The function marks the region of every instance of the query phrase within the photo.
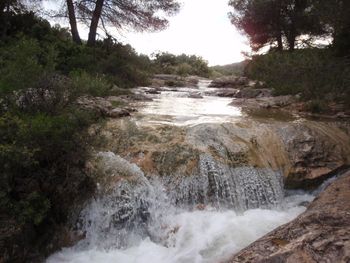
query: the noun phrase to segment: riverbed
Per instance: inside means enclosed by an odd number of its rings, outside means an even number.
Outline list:
[[[207,81],[202,81],[197,88],[165,88],[158,94],[151,95],[153,100],[135,104],[139,112],[129,119],[110,121],[107,132],[110,143],[106,150],[96,153],[98,165],[104,176],[112,178],[107,190],[102,190],[83,210],[75,228],[86,237],[72,247],[63,249],[47,258],[47,262],[155,262],[181,263],[186,262],[219,262],[226,259],[275,228],[294,219],[306,209],[306,205],[313,200],[314,195],[304,192],[285,192],[283,182],[283,171],[288,168],[283,153],[279,148],[267,125],[259,122],[252,129],[249,117],[238,106],[232,106],[232,99],[213,96]],[[139,88],[136,92],[147,93],[150,88]],[[272,147],[278,157],[268,154]],[[284,129],[285,124],[279,122],[280,130]],[[229,133],[236,128],[235,135]],[[262,139],[256,138],[259,133]],[[253,152],[252,157],[246,155]]]

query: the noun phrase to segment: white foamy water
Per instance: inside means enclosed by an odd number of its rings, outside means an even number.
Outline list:
[[[210,203],[194,205],[178,204],[178,195],[174,195],[174,191],[185,192],[187,188],[175,189],[169,189],[166,183],[160,178],[147,179],[139,168],[135,165],[110,152],[98,153],[99,161],[106,166],[104,173],[111,176],[122,173],[140,179],[131,181],[121,180],[112,192],[96,197],[82,212],[76,228],[85,233],[86,237],[73,247],[63,249],[47,258],[47,263],[73,262],[78,263],[104,263],[108,262],[121,263],[191,263],[195,262],[202,263],[219,262],[228,258],[260,237],[279,226],[292,220],[306,209],[299,203],[312,200],[314,196],[305,194],[297,194],[286,197],[281,197],[281,201],[274,205],[272,209],[252,209],[242,212],[238,212],[233,209],[219,209],[216,205],[215,209]],[[262,183],[260,188],[269,187]],[[194,184],[197,178],[193,178]]]
[[[149,237],[142,240],[136,244],[125,249],[118,249],[98,247],[93,245],[85,248],[78,245],[76,247],[65,249],[51,256],[47,261],[49,263],[68,262],[85,263],[92,262],[97,263],[99,262],[142,263],[150,262],[155,263],[168,263],[218,262],[229,257],[255,240],[277,227],[291,220],[305,210],[305,208],[296,206],[296,201],[307,200],[311,200],[311,196],[298,196],[293,200],[287,200],[285,209],[273,210],[263,210],[259,209],[249,210],[241,214],[237,214],[233,211],[185,211],[177,214],[173,214],[166,219],[168,226],[164,228],[164,232],[169,231],[166,242],[160,243],[153,242]],[[166,229],[178,229],[179,230],[170,231]]]

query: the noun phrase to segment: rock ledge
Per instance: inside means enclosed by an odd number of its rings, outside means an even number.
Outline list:
[[[309,205],[308,210],[291,222],[278,228],[252,244],[238,253],[226,263],[255,263],[259,262],[270,263],[284,262],[293,263],[297,263],[350,262],[350,171],[348,171],[329,186]]]

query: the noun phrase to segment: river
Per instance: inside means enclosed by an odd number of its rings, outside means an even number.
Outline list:
[[[251,165],[242,152],[248,144],[254,145],[255,132],[264,130],[262,125],[252,130],[249,127],[249,120],[239,107],[230,106],[232,99],[213,96],[207,81],[201,81],[198,88],[165,89],[159,94],[153,94],[153,100],[136,104],[139,112],[127,120],[117,120],[110,123],[109,140],[111,140],[110,149],[96,153],[98,165],[101,173],[112,178],[119,178],[111,185],[100,185],[100,191],[83,210],[75,227],[79,231],[84,234],[85,238],[72,247],[63,249],[47,258],[47,263],[72,262],[168,263],[219,262],[228,258],[260,237],[279,226],[292,220],[305,210],[305,204],[313,200],[313,195],[301,192],[288,192],[284,190],[283,179],[283,168],[280,163],[265,165]],[[230,135],[231,125],[236,125],[240,130],[240,138]],[[251,131],[251,137],[243,142],[241,138],[247,135]],[[149,88],[139,88],[137,92],[146,93]],[[262,150],[263,146],[259,147],[259,154],[270,155]],[[268,155],[258,159],[270,159]],[[270,148],[275,146],[269,145],[265,148]]]

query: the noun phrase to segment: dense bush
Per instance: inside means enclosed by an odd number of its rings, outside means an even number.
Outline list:
[[[271,52],[265,55],[255,56],[245,69],[245,72],[248,77],[266,82],[267,86],[273,88],[276,95],[296,94],[300,93],[302,98],[307,100],[311,99],[328,100],[334,100],[343,101],[349,98],[350,88],[350,61],[345,58],[335,57],[330,49],[305,49],[292,52]]]
[[[77,167],[83,168],[83,161],[86,157],[85,147],[87,138],[84,130],[94,119],[89,113],[76,110],[67,110],[57,115],[51,115],[44,113],[39,113],[31,114],[16,112],[8,112],[0,117],[0,135],[2,139],[0,143],[0,164],[2,168],[0,186],[0,196],[1,212],[5,210],[7,215],[12,215],[24,222],[32,222],[38,225],[44,219],[50,208],[51,199],[55,193],[45,191],[41,184],[54,178],[59,186],[59,182],[69,175],[71,170]],[[33,196],[41,200],[42,205],[36,204],[32,202]],[[22,209],[24,204],[27,204],[26,209]],[[71,159],[74,155],[76,162]],[[26,181],[30,185],[25,185]]]
[[[182,76],[195,75],[206,77],[210,77],[211,71],[208,66],[208,64],[203,58],[193,55],[189,56],[184,54],[177,56],[166,52],[162,53],[155,54],[155,58],[153,61],[153,67],[154,72],[168,74],[177,74]]]
[[[121,88],[130,88],[138,86],[143,86],[148,84],[148,78],[150,74],[151,67],[150,60],[145,56],[139,55],[128,45],[124,45],[107,41],[110,44],[106,44],[106,41],[101,41],[97,43],[98,46],[93,48],[85,46],[81,46],[70,43],[67,45],[62,45],[58,47],[59,52],[58,56],[57,69],[64,74],[69,74],[72,72],[83,71],[94,76],[97,74],[101,76],[105,74],[107,80],[112,84],[116,85]]]

